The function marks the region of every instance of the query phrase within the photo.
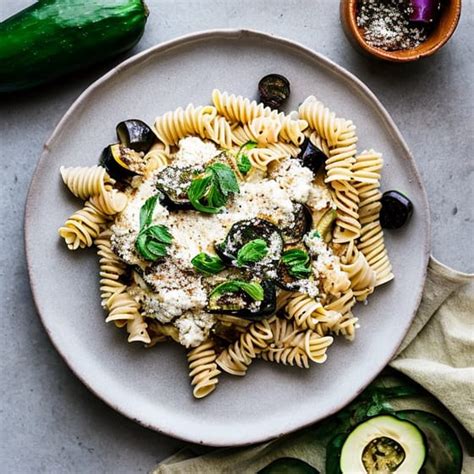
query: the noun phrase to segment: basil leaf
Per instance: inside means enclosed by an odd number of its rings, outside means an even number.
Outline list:
[[[207,275],[216,274],[223,270],[225,266],[221,259],[217,256],[209,255],[203,252],[201,252],[194,257],[191,261],[192,265],[199,271]]]
[[[216,296],[220,296],[226,293],[235,293],[239,291],[243,291],[255,301],[263,301],[264,297],[264,291],[262,286],[258,283],[250,283],[239,280],[232,280],[218,285],[211,291],[209,297]]]
[[[154,254],[148,250],[148,237],[145,233],[141,233],[138,237],[135,243],[135,245],[137,252],[146,260],[153,261],[157,260]]]
[[[240,248],[237,254],[237,266],[243,266],[249,263],[255,263],[263,259],[267,255],[269,250],[266,242],[262,239],[255,239],[250,241]]]
[[[148,227],[146,230],[147,235],[149,235],[153,237],[160,242],[166,244],[171,244],[173,239],[173,237],[166,226],[164,225],[153,225],[155,226]]]
[[[160,196],[159,194],[149,198],[143,205],[140,210],[140,231],[135,243],[135,247],[137,251],[145,260],[154,261],[167,255],[167,248],[172,243],[173,237],[165,225],[155,225],[151,226],[153,211]]]
[[[237,193],[240,191],[238,183],[235,174],[231,168],[227,165],[223,163],[215,163],[211,165],[210,164],[209,168],[215,176],[218,186],[223,195],[226,197],[231,193]]]
[[[155,260],[160,257],[163,257],[167,255],[167,245],[163,243],[161,243],[155,240],[149,239],[146,244],[146,248],[149,253],[153,254],[155,258],[153,259]]]
[[[156,203],[160,195],[157,194],[147,199],[147,200],[142,206],[140,210],[140,229],[147,227],[151,224],[154,208],[155,210]]]
[[[240,191],[239,186],[233,170],[227,165],[223,163],[214,163],[207,167],[204,175],[193,180],[188,190],[188,197],[194,208],[202,212],[209,213],[217,213],[227,203],[227,199],[230,193],[235,193]]]
[[[240,172],[244,175],[246,175],[250,170],[252,166],[250,161],[247,155],[243,154],[237,158],[237,166]]]
[[[241,145],[237,153],[236,160],[237,166],[240,172],[245,175],[249,172],[252,166],[249,159],[247,155],[242,152],[245,150],[249,150],[258,146],[257,142],[253,141],[249,141]]]
[[[311,273],[310,259],[308,253],[301,249],[291,249],[284,252],[281,259],[282,263],[286,266],[290,275],[296,278],[301,279],[308,277]]]
[[[209,191],[209,188],[212,184],[212,176],[205,176],[203,177],[194,179],[191,184],[188,190],[188,197],[193,207],[199,211],[207,213],[217,213],[220,209],[212,206],[207,206],[201,203],[201,201]]]

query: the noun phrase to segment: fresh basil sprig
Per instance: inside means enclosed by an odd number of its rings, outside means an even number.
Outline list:
[[[263,288],[260,283],[255,282],[251,283],[239,280],[231,280],[218,285],[213,289],[209,295],[209,298],[218,297],[224,294],[229,293],[235,293],[241,291],[245,292],[249,296],[255,301],[263,301],[264,297],[264,292]]]
[[[217,162],[207,166],[203,174],[195,178],[192,182],[188,190],[188,197],[193,207],[199,211],[206,213],[218,213],[227,202],[229,195],[240,191],[238,183],[233,170],[226,164]]]
[[[262,239],[255,239],[250,241],[240,248],[237,254],[237,266],[240,267],[253,263],[259,262],[261,260],[268,254],[269,250],[266,242]]]
[[[257,147],[257,142],[253,141],[248,141],[241,146],[238,151],[236,157],[236,161],[237,167],[242,174],[245,175],[249,172],[252,166],[248,156],[244,151],[250,150]]]
[[[168,248],[174,238],[165,225],[151,225],[153,214],[159,195],[156,195],[149,198],[142,206],[140,210],[140,230],[137,238],[135,242],[135,246],[137,251],[145,260],[154,261],[167,255]]]
[[[216,274],[223,270],[225,266],[221,259],[217,256],[213,256],[205,253],[206,252],[201,252],[194,257],[191,261],[192,265],[200,272],[206,275]]]
[[[307,278],[311,273],[310,258],[307,252],[301,249],[291,249],[284,252],[283,253],[281,258],[282,262],[287,268],[289,274],[294,277],[300,279]]]

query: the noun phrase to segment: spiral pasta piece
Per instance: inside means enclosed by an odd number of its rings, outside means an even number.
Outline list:
[[[84,248],[92,246],[94,240],[106,226],[108,221],[108,217],[95,207],[92,203],[88,201],[83,208],[77,211],[72,215],[68,219],[63,226],[59,228],[58,233],[65,241],[70,250],[75,250],[79,248]]]
[[[252,148],[254,149],[247,150],[246,154],[252,166],[257,169],[262,171],[266,171],[268,166],[272,161],[279,160],[283,157],[276,152],[268,148]]]
[[[102,307],[107,307],[110,299],[114,294],[119,294],[125,292],[127,287],[120,279],[126,272],[126,264],[119,259],[116,254],[112,251],[110,239],[112,233],[110,229],[106,229],[100,234],[94,242],[98,249],[97,253],[99,257],[100,275],[100,287],[102,303]]]
[[[371,150],[362,152],[357,158],[356,164],[359,180],[366,179],[355,185],[360,199],[359,211],[360,221],[362,225],[360,236],[356,247],[363,253],[370,267],[376,274],[376,286],[382,285],[394,278],[391,265],[387,251],[385,247],[383,230],[379,220],[381,205],[380,200],[382,195],[379,189],[380,185],[378,179],[373,182],[367,182],[367,175],[374,181],[375,175],[380,173],[383,164],[382,155]]]
[[[293,293],[289,299],[285,307],[285,314],[287,318],[293,320],[296,325],[304,329],[312,329],[314,330],[319,321],[317,316],[321,315],[322,305],[313,298],[306,294],[302,293]]]
[[[383,230],[378,220],[363,227],[358,245],[359,250],[364,254],[370,267],[376,272],[376,286],[386,283],[394,278],[392,271],[392,268],[384,242]]]
[[[144,160],[146,164],[146,170],[149,172],[163,168],[169,165],[170,155],[170,147],[158,142],[153,144],[149,151],[148,151],[144,157]]]
[[[126,290],[125,292],[113,294],[107,301],[107,308],[109,312],[105,322],[114,322],[118,327],[122,327],[127,324],[128,321],[138,318],[140,316],[139,311],[140,306],[130,294]]]
[[[297,327],[304,330],[309,329],[316,331],[319,326],[324,323],[330,326],[334,325],[341,319],[342,315],[338,312],[333,310],[329,310],[323,306],[313,298],[308,295],[301,293],[293,293],[285,307],[285,317],[290,320],[292,320]]]
[[[148,344],[152,341],[147,331],[148,326],[143,317],[139,312],[137,316],[136,314],[132,319],[127,320],[126,327],[128,334],[129,332],[128,341],[129,343],[136,342],[141,342],[145,344]]]
[[[216,360],[217,356],[214,342],[210,340],[204,342],[197,347],[189,351],[187,356],[189,365],[189,375],[192,379],[191,383],[194,388],[193,391],[194,398],[202,398],[208,395],[215,390],[218,380],[217,376],[221,373],[217,367]]]
[[[358,318],[354,317],[352,313],[350,312],[343,316],[336,321],[322,322],[316,327],[315,331],[321,336],[325,336],[330,334],[338,336],[342,336],[351,342],[355,337],[355,331],[358,326],[357,322]]]
[[[376,273],[369,265],[363,253],[359,251],[353,242],[351,242],[348,247],[345,255],[341,259],[341,269],[347,273],[351,282],[351,287],[357,301],[365,301],[368,295],[372,294],[376,283]]]
[[[273,336],[268,320],[264,320],[252,324],[239,338],[221,353],[217,359],[217,363],[222,370],[230,374],[240,376],[244,376],[252,360],[267,347]]]
[[[206,138],[206,124],[216,117],[216,109],[211,106],[200,106],[195,108],[193,104],[189,104],[185,109],[179,108],[174,111],[170,111],[161,116],[157,117],[154,125],[156,134],[165,145],[176,145],[180,139],[190,135],[197,135],[202,138]]]
[[[356,301],[354,295],[353,291],[350,287],[348,290],[344,292],[339,296],[332,299],[329,303],[324,305],[324,308],[328,311],[334,311],[344,316],[351,311],[352,307],[354,306]]]
[[[332,196],[337,210],[337,214],[333,236],[333,243],[347,243],[352,241],[360,236],[361,228],[361,224],[359,220],[359,197],[356,188],[351,184],[346,181],[332,181],[331,185],[333,189]]]
[[[280,134],[280,139],[291,143],[297,146],[301,145],[305,138],[304,130],[308,129],[308,122],[300,118],[295,118],[296,113],[292,115],[293,114],[285,115],[283,112],[278,115],[281,127]]]
[[[344,128],[339,135],[334,147],[329,149],[329,157],[326,161],[325,167],[327,176],[325,180],[326,183],[331,183],[337,181],[350,181],[352,177],[352,167],[356,160],[355,158],[356,152],[356,144],[358,140],[355,132],[356,128],[349,120],[344,123]]]
[[[114,189],[110,185],[106,185],[103,193],[96,195],[92,196],[89,201],[98,211],[105,215],[110,216],[118,213],[124,210],[128,203],[128,199],[125,194]]]
[[[257,117],[250,122],[250,124],[242,126],[245,130],[248,126],[249,133],[248,134],[251,138],[253,140],[260,144],[266,145],[266,144],[278,142],[280,133],[282,126],[280,120],[270,117]]]
[[[233,94],[229,94],[226,92],[222,92],[215,88],[212,93],[212,101],[218,113],[226,118],[229,122],[238,122],[243,124],[248,123],[258,117],[262,116],[275,118],[279,113],[255,101],[251,101],[247,98]]]
[[[82,167],[67,167],[61,166],[60,171],[63,181],[69,190],[77,197],[83,200],[85,200],[92,196],[103,194],[105,191],[105,183],[113,183],[113,181],[102,166]]]
[[[225,149],[231,149],[233,144],[233,132],[228,122],[224,117],[217,116],[211,120],[205,120],[205,137],[213,141]]]
[[[379,184],[383,162],[382,155],[372,150],[365,151],[357,156],[356,160],[353,166],[352,165],[353,180],[360,183],[373,184]]]
[[[332,112],[313,96],[309,96],[301,105],[299,108],[299,117],[307,122],[311,128],[317,132],[323,139],[327,141],[329,147],[335,146],[341,134],[344,130],[346,124],[344,119],[337,118],[334,112]]]

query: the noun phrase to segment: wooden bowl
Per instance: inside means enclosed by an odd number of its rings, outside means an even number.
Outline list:
[[[441,15],[436,22],[435,27],[428,37],[426,41],[414,48],[405,50],[392,51],[388,51],[368,45],[365,40],[363,34],[363,29],[358,27],[356,19],[358,0],[340,0],[340,13],[342,25],[347,37],[354,46],[366,54],[385,60],[395,62],[410,62],[433,54],[437,51],[447,42],[454,32],[458,24],[461,12],[462,0],[449,0],[445,1],[441,11]]]

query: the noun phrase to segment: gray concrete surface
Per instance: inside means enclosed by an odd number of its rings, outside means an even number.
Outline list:
[[[0,213],[0,292],[1,296],[0,393],[0,473],[123,473],[146,472],[158,461],[178,449],[183,443],[147,430],[122,417],[92,395],[72,374],[51,345],[38,319],[29,289],[23,245],[23,209],[28,186],[43,144],[60,118],[77,96],[118,60],[77,76],[34,91],[0,98],[0,147],[2,163]],[[473,0],[465,0],[462,19],[455,36],[439,54],[422,62],[406,65],[384,64],[361,56],[352,49],[340,29],[337,0],[147,0],[151,13],[144,38],[131,54],[163,41],[194,31],[220,27],[244,27],[258,29],[295,39],[327,56],[348,69],[368,84],[386,106],[403,133],[414,155],[424,178],[431,204],[433,227],[433,254],[443,262],[464,271],[474,271],[472,238],[473,200],[472,184],[473,92]],[[27,0],[0,0],[0,20],[33,2]]]

